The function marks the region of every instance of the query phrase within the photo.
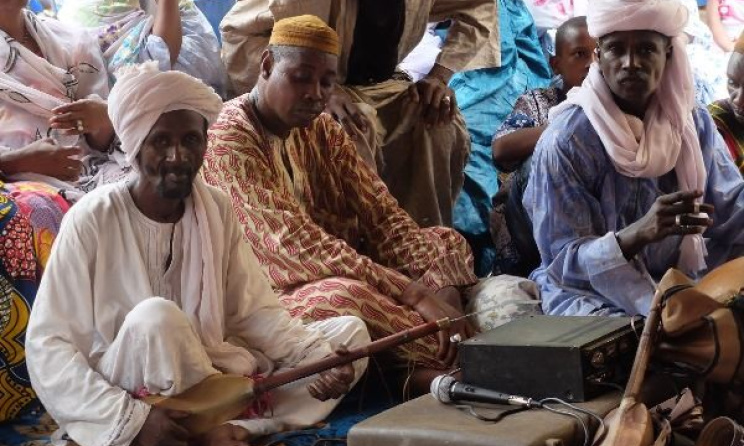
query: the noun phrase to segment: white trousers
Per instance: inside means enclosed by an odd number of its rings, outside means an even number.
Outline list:
[[[209,376],[220,372],[214,368],[197,335],[183,312],[174,302],[160,298],[151,298],[143,301],[130,311],[114,341],[101,358],[96,368],[109,382],[134,394],[144,387],[152,394],[170,396],[177,395]],[[323,420],[339,403],[340,399],[322,402],[312,398],[305,386],[317,377],[312,376],[272,391],[273,415],[271,419],[239,420],[231,422],[244,427],[256,435],[263,435],[290,428],[296,428],[313,424]],[[362,320],[352,316],[343,316],[309,324],[308,327],[320,331],[334,350],[343,343],[350,349],[362,346],[371,341],[368,332]],[[367,358],[353,362],[356,384],[366,369]]]

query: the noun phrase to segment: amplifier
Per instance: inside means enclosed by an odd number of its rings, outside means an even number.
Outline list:
[[[582,402],[618,385],[624,386],[631,369],[638,343],[637,333],[642,331],[642,323],[636,323],[634,332],[631,317],[555,316],[536,315],[517,319],[461,343],[459,349],[463,383],[505,393],[535,398],[555,397],[574,402]]]

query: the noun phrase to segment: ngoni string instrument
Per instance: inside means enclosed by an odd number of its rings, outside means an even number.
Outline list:
[[[181,422],[194,435],[202,434],[225,422],[236,418],[246,410],[259,395],[281,386],[392,348],[426,336],[448,328],[454,323],[471,315],[470,314],[455,319],[445,318],[418,326],[375,341],[342,355],[334,354],[313,363],[280,372],[258,380],[239,375],[219,374],[210,376],[177,396],[167,397],[157,395],[145,397],[144,401],[156,407],[182,411],[191,414]]]

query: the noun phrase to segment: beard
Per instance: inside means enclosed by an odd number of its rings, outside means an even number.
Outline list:
[[[172,168],[168,169],[160,169],[159,176],[159,181],[156,188],[158,195],[166,199],[184,199],[190,196],[193,188],[193,183],[195,176],[195,172],[189,168]],[[187,178],[187,181],[176,181],[168,178],[168,174],[176,174],[180,178]]]

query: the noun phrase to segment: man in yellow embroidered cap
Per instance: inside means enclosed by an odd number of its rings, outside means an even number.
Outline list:
[[[323,320],[334,315],[356,315],[366,322],[374,339],[444,316],[457,317],[463,314],[462,288],[475,283],[471,252],[464,239],[453,229],[441,227],[422,228],[398,204],[378,175],[359,156],[350,137],[330,114],[322,113],[332,95],[337,77],[339,41],[335,32],[315,16],[302,16],[279,20],[274,27],[268,48],[262,52],[258,82],[254,90],[225,104],[221,114],[209,132],[209,142],[203,172],[207,182],[227,191],[244,232],[290,315],[307,320]],[[471,328],[462,322],[437,338],[432,336],[398,348],[395,357],[401,365],[415,360],[423,388],[435,372],[452,366],[457,352],[449,337],[458,333],[463,340],[471,334]]]
[[[223,40],[223,58],[233,85],[240,94],[254,87],[259,76],[257,56],[267,44],[267,37],[274,26],[286,18],[302,14],[323,14],[320,18],[339,34],[338,86],[332,90],[326,108],[352,138],[357,150],[368,165],[379,174],[401,206],[422,226],[452,225],[454,204],[464,182],[464,168],[470,152],[470,138],[452,92],[447,85],[454,71],[499,66],[496,3],[492,0],[310,0],[300,2],[287,0],[240,0],[221,21]],[[425,78],[413,83],[407,75],[398,69],[398,65],[424,37],[427,23],[449,20],[452,24],[435,65]]]

